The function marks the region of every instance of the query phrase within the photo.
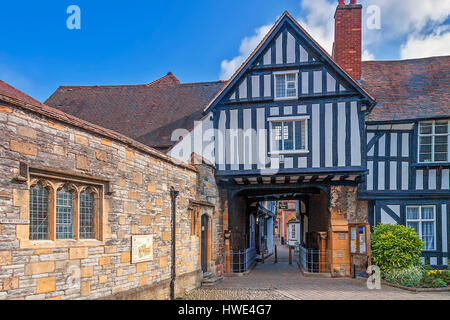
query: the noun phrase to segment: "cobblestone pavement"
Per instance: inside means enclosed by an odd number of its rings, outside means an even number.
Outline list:
[[[275,299],[280,295],[284,296],[284,299],[305,300],[419,300],[427,299],[438,300],[450,300],[450,292],[423,292],[417,293],[382,285],[382,290],[369,290],[366,286],[366,279],[349,279],[304,277],[295,263],[288,265],[287,250],[279,245],[279,257],[277,265],[273,261],[273,255],[263,264],[259,263],[250,274],[243,276],[227,277],[219,283],[210,288],[202,288],[192,291],[190,296],[197,300],[208,299],[237,299],[241,293],[247,300],[256,299],[271,299]]]
[[[273,290],[261,289],[251,289],[233,288],[229,289],[213,288],[201,288],[193,291],[183,297],[183,299],[190,300],[283,300],[287,299],[286,296],[280,293]]]

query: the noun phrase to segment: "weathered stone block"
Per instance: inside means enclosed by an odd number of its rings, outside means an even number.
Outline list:
[[[136,272],[139,273],[144,272],[148,270],[148,263],[146,262],[140,262],[142,263],[137,263],[136,266]]]
[[[90,163],[88,158],[84,156],[80,155],[76,155],[76,168],[80,170],[84,170],[89,171],[90,169]]]
[[[89,267],[85,267],[81,268],[81,278],[88,278],[92,277],[94,273],[93,266],[87,266]]]
[[[23,137],[27,137],[29,138],[36,139],[37,136],[36,131],[36,130],[30,127],[24,126],[17,126],[17,134]]]
[[[53,261],[47,261],[43,262],[38,262],[27,264],[25,267],[25,274],[28,275],[32,275],[48,273],[54,272],[55,268],[55,262]]]
[[[11,140],[10,143],[10,150],[16,152],[21,153],[27,155],[37,156],[37,149],[36,145],[30,143],[17,141],[18,140]]]
[[[106,162],[108,160],[107,155],[107,153],[105,151],[101,150],[96,150],[96,158],[97,160]]]
[[[36,286],[36,292],[37,294],[42,293],[46,293],[55,291],[56,285],[56,277],[48,277],[46,278],[41,278],[37,279]]]
[[[140,185],[142,185],[143,181],[143,174],[140,172],[133,172],[132,175],[132,181],[137,184]]]
[[[148,183],[147,187],[147,191],[153,193],[157,192],[156,191],[156,183],[152,182],[151,182],[149,183]]]
[[[81,247],[83,248],[70,248],[69,251],[69,259],[73,260],[76,259],[84,259],[88,257],[88,248],[87,248]]]
[[[89,146],[89,141],[87,137],[78,135],[75,135],[75,143],[86,146]]]
[[[90,281],[85,281],[81,282],[81,296],[89,296],[91,291]]]
[[[120,262],[123,263],[130,263],[130,256],[131,258],[130,252],[122,252],[121,254],[121,258]]]

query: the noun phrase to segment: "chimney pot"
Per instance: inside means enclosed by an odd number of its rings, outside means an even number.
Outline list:
[[[350,0],[350,4],[353,5],[357,4],[357,0]]]
[[[339,0],[339,3],[337,4],[341,5],[345,5],[345,0]]]

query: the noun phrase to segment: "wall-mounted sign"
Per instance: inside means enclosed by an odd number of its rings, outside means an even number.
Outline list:
[[[279,202],[279,209],[284,210],[288,209],[288,203],[286,202]]]
[[[132,263],[142,262],[149,261],[153,260],[153,235],[141,235],[139,236],[132,236]]]
[[[30,223],[29,220],[25,219],[16,219],[0,218],[0,224],[13,224],[22,225],[26,225]]]

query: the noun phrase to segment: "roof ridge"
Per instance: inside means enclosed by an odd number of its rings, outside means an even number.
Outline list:
[[[403,62],[414,61],[431,59],[446,58],[450,58],[450,55],[441,55],[439,56],[434,56],[418,58],[401,59],[395,60],[370,60],[362,61],[363,63],[366,62]]]

